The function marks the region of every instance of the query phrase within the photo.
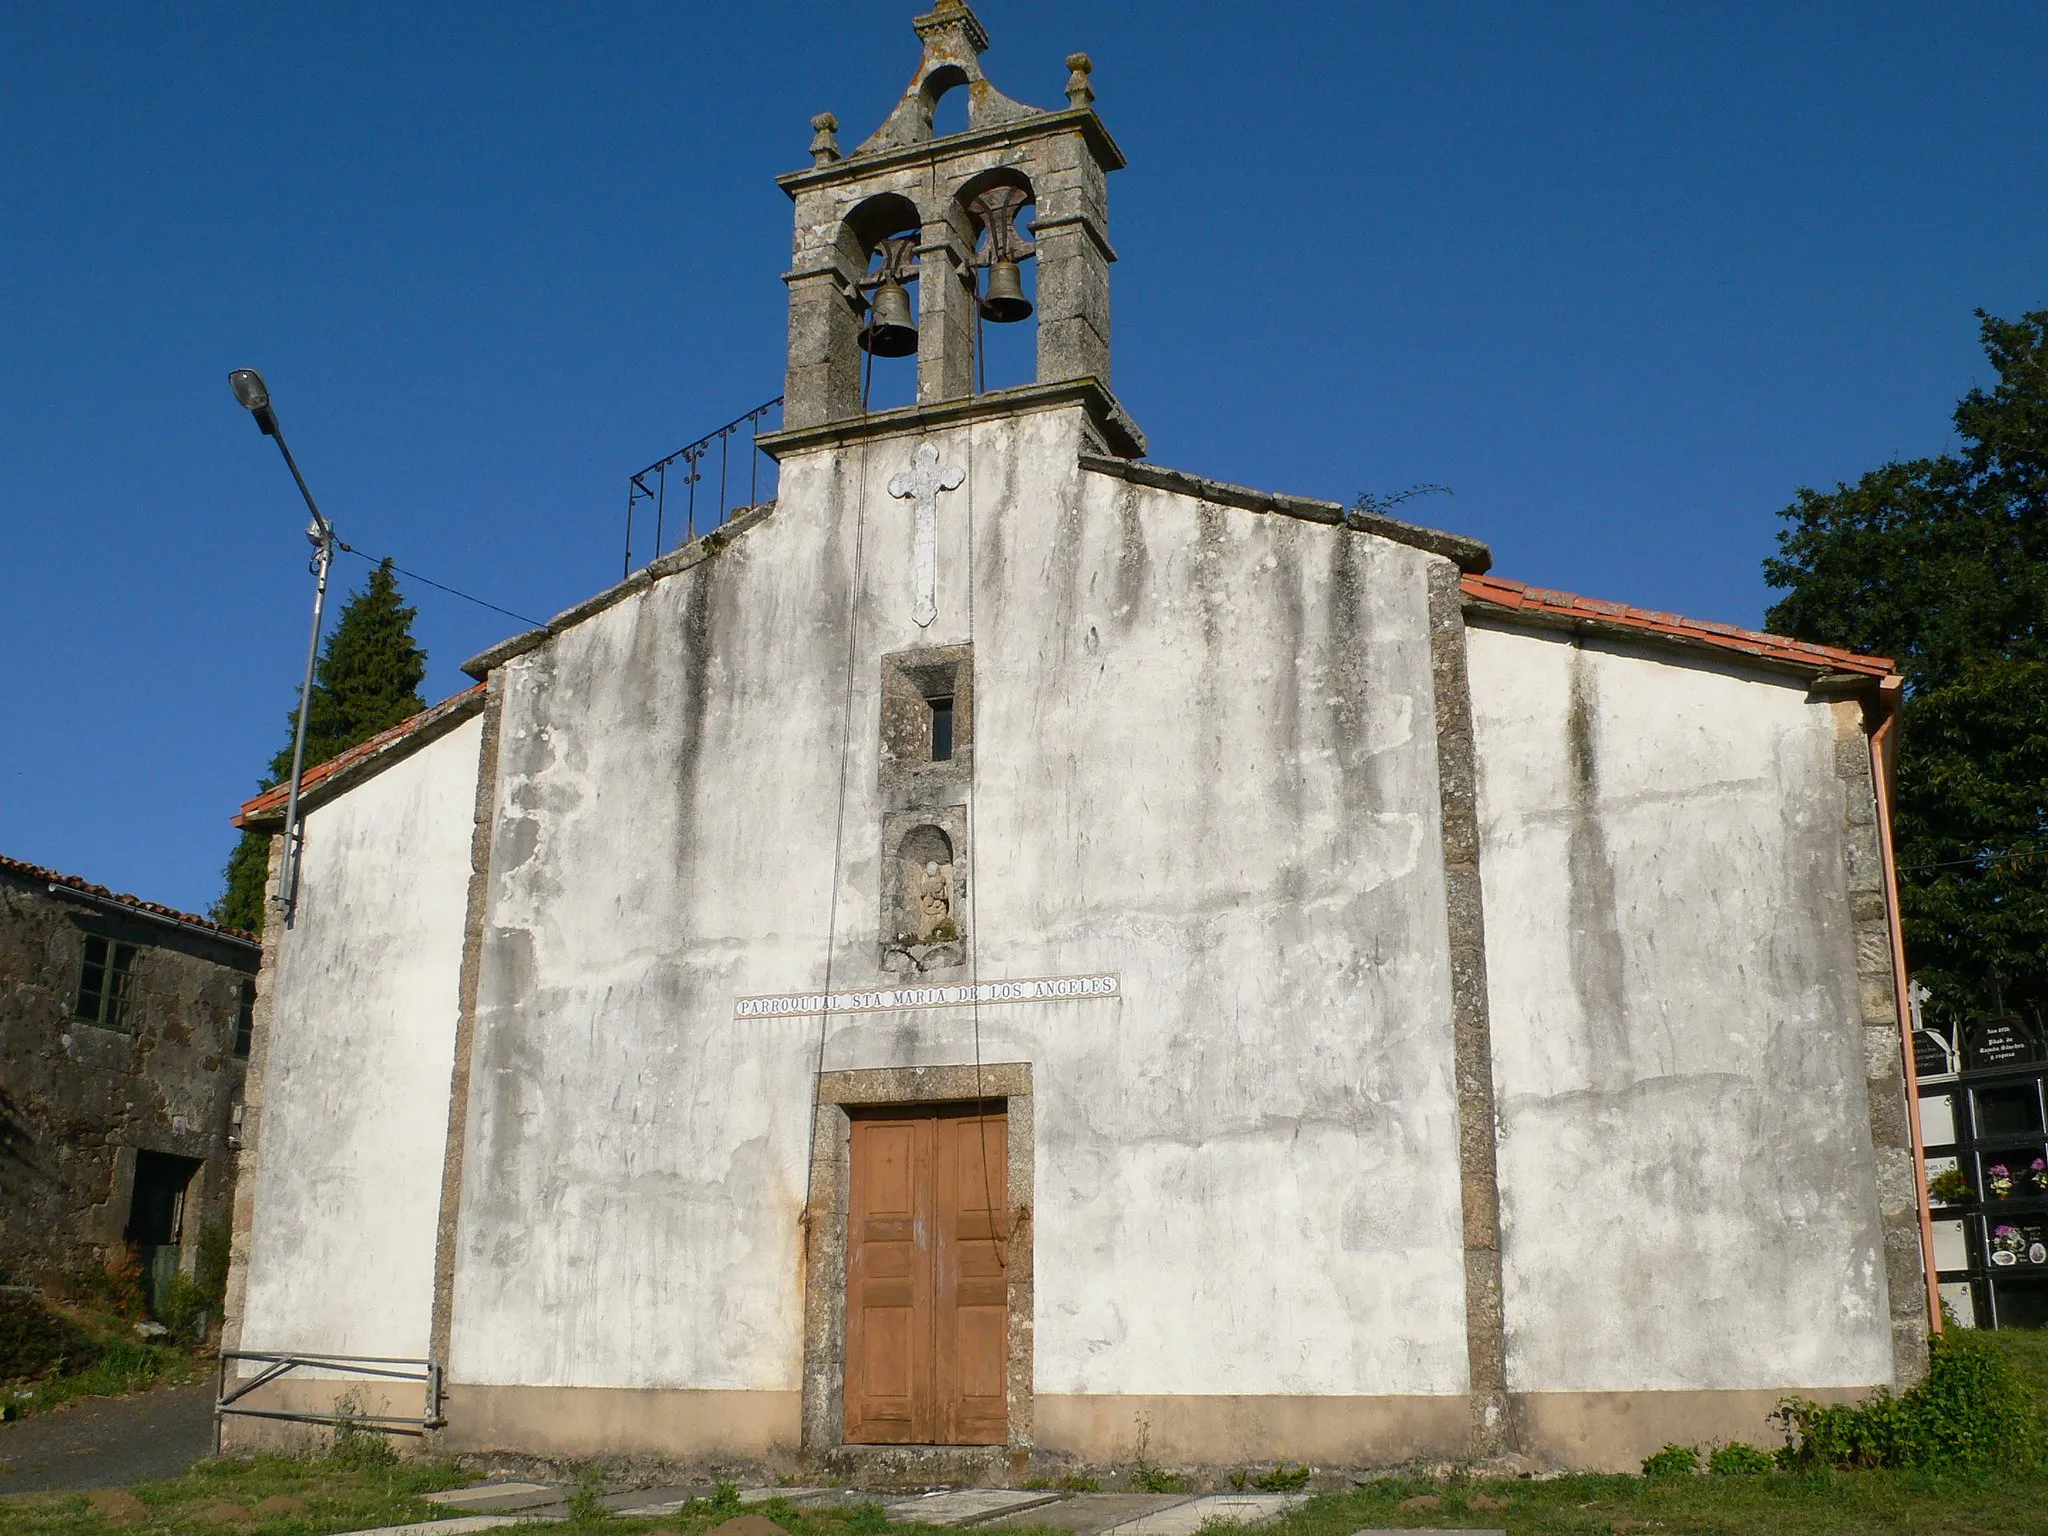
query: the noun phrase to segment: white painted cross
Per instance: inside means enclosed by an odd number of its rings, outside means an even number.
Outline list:
[[[892,497],[916,500],[913,564],[917,592],[913,617],[920,627],[928,627],[936,617],[936,505],[939,492],[959,487],[966,475],[959,465],[939,466],[939,453],[935,446],[927,442],[918,447],[912,467],[892,477],[887,488]]]

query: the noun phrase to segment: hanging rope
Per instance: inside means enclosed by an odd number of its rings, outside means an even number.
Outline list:
[[[968,897],[967,949],[974,1059],[976,1106],[984,1184],[984,1204],[990,1218],[990,1233],[999,1266],[1007,1270],[1009,1233],[1006,1212],[997,1210],[987,1140],[987,1102],[984,1089],[979,1010],[979,943],[978,898],[979,872],[970,874]],[[975,432],[972,426],[967,429],[966,502],[967,572],[966,623],[969,664],[972,668],[975,633],[975,559],[976,549],[974,451]],[[971,819],[968,829],[970,842],[978,836],[978,827]]]
[[[805,1257],[808,1261],[815,1194],[815,1165],[817,1124],[831,1012],[830,1008],[843,854],[847,782],[854,703],[858,635],[857,618],[862,591],[866,494],[869,446],[863,442],[859,459],[855,540],[851,586],[848,597],[845,691],[837,779],[837,795],[823,990],[824,996],[814,1065],[813,1090],[807,1133],[806,1194],[803,1217]]]

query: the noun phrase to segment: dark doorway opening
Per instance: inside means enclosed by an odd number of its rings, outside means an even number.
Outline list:
[[[179,1267],[187,1194],[192,1181],[202,1165],[199,1160],[141,1149],[137,1154],[133,1191],[124,1239],[136,1250],[152,1310],[165,1285]]]

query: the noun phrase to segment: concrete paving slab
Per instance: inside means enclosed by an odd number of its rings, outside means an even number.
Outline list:
[[[956,1528],[979,1523],[1032,1508],[1057,1503],[1062,1496],[1052,1492],[1008,1489],[957,1489],[943,1490],[913,1498],[890,1501],[883,1506],[892,1521]]]
[[[564,1500],[565,1494],[562,1488],[530,1482],[491,1482],[424,1495],[427,1502],[484,1513],[513,1511]]]
[[[808,1486],[744,1488],[739,1495],[742,1506],[758,1504],[781,1498],[800,1506],[832,1503],[862,1497],[848,1489]]]
[[[1269,1522],[1306,1503],[1307,1495],[1271,1494],[1221,1494],[1196,1497],[1171,1508],[1143,1516],[1109,1529],[1117,1536],[1192,1536],[1204,1525],[1215,1521],[1250,1526]]]
[[[991,1527],[1049,1527],[1078,1536],[1099,1536],[1113,1528],[1192,1500],[1193,1494],[1112,1493],[1086,1493],[1069,1497],[1049,1506],[1036,1507],[997,1517],[985,1523]]]
[[[693,1498],[708,1498],[713,1490],[704,1486],[668,1485],[656,1487],[632,1489],[604,1496],[599,1501],[604,1508],[615,1513],[631,1513],[637,1515],[662,1515],[676,1513]]]
[[[346,1536],[431,1536],[463,1536],[518,1523],[535,1517],[529,1514],[472,1516],[391,1526],[350,1533]]]
[[[693,1499],[708,1500],[716,1490],[709,1486],[673,1487],[644,1489],[606,1497],[600,1503],[613,1512],[653,1517],[680,1513]],[[799,1507],[827,1505],[866,1497],[843,1489],[802,1486],[798,1487],[763,1486],[741,1489],[738,1496],[741,1506],[750,1507],[781,1499]]]

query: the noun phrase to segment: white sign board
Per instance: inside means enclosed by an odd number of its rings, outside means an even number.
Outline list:
[[[991,981],[974,984],[905,986],[896,988],[830,993],[805,993],[739,997],[735,1001],[735,1018],[763,1018],[1055,1001],[1070,1001],[1120,996],[1120,979],[1114,973],[1084,976]]]

